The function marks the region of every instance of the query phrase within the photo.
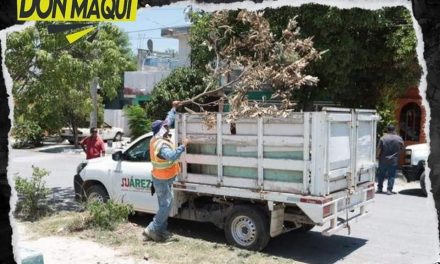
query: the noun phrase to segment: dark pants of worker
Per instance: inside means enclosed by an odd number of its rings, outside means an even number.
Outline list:
[[[382,191],[383,185],[383,184],[386,174],[388,177],[387,191],[392,191],[393,189],[395,178],[396,177],[397,165],[379,164],[379,167],[377,172],[378,188],[379,191]]]

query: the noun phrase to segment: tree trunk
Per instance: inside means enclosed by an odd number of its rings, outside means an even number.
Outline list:
[[[440,159],[440,130],[440,90],[440,66],[440,40],[440,3],[435,1],[419,0],[412,0],[413,8],[413,12],[415,17],[422,28],[424,45],[424,56],[427,66],[427,88],[426,95],[431,111],[431,119],[429,124],[430,146],[430,153],[428,161],[428,165],[430,169],[430,177],[433,196],[438,218],[438,230],[440,235],[440,163],[438,162]]]
[[[90,128],[95,127],[97,127],[98,111],[98,104],[97,100],[98,94],[97,96],[98,86],[98,80],[95,76],[91,82],[90,88],[91,96],[93,107],[93,109],[90,115]]]
[[[72,129],[74,140],[74,148],[78,148],[79,147],[79,143],[77,130],[77,126],[76,124],[72,124]]]

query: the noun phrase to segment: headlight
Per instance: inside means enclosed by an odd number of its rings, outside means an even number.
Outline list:
[[[405,152],[404,161],[406,165],[407,165],[411,164],[411,160],[412,150],[410,149],[406,149]]]
[[[87,163],[86,161],[82,162],[77,166],[77,174],[78,174],[86,167]]]

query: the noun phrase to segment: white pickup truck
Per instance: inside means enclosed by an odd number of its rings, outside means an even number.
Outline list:
[[[224,230],[228,243],[251,250],[263,250],[270,238],[295,229],[306,231],[317,225],[327,227],[322,233],[327,236],[348,225],[350,220],[365,215],[367,204],[373,201],[374,195],[376,128],[378,117],[374,111],[329,108],[319,112],[292,113],[288,118],[261,118],[237,120],[233,130],[221,114],[217,114],[216,126],[208,129],[203,122],[203,115],[178,114],[176,118],[176,127],[171,136],[177,142],[186,137],[192,140],[185,154],[181,156],[182,172],[173,184],[174,200],[170,217],[213,223]],[[151,194],[151,166],[148,145],[153,134],[149,133],[137,139],[124,150],[116,152],[111,156],[90,160],[79,165],[73,181],[78,198],[86,197],[104,200],[109,198],[132,204],[137,211],[152,213],[157,211],[157,197]]]
[[[419,180],[422,191],[426,197],[427,196],[427,192],[425,180],[425,167],[429,154],[429,146],[426,142],[421,144],[410,145],[405,148],[405,156],[404,163],[402,167],[402,172],[408,182],[415,181]]]
[[[101,127],[97,128],[99,136],[105,141],[108,140],[121,141],[124,133],[122,128],[117,127],[113,127],[110,125],[104,122]],[[66,127],[61,129],[60,134],[61,138],[68,141],[70,144],[74,144],[74,139],[73,130],[69,128]],[[85,138],[89,136],[90,136],[90,128],[77,128],[78,134],[78,141],[80,141]]]

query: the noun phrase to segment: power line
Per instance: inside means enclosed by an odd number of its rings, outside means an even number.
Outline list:
[[[170,40],[177,41],[176,39],[161,37],[137,37],[133,38],[128,38],[131,40],[136,40],[151,39],[157,39]]]
[[[160,26],[164,27],[166,26],[153,20],[147,17],[145,17],[146,20],[156,24]]]
[[[180,26],[190,26],[188,25],[167,25],[169,26],[165,26],[158,28],[154,28],[138,30],[130,31],[125,31],[125,33],[129,34],[143,32],[158,30],[160,30],[166,28]]]
[[[124,32],[128,34],[129,34],[141,32],[151,31],[158,30],[162,29],[164,27],[159,27],[161,28],[154,28],[141,30],[129,31]]]
[[[172,11],[181,10],[182,11],[186,8],[156,8],[156,9],[161,11],[163,10],[168,11]],[[148,11],[150,11],[149,9]]]

